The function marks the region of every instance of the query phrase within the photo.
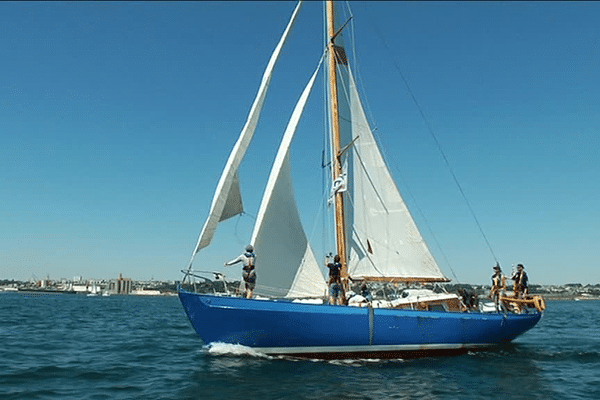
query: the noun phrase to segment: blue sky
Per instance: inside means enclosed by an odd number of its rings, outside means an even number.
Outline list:
[[[46,3],[0,3],[0,234],[0,278],[62,277],[111,278],[121,274],[137,279],[180,279],[179,270],[186,267],[207,213],[222,168],[243,125],[269,57],[295,6],[294,2]],[[494,261],[429,132],[431,125],[496,255],[506,271],[513,264],[524,263],[534,284],[599,283],[600,165],[598,161],[600,121],[600,3],[522,2],[352,2],[360,71],[368,105],[391,170],[443,271],[458,282],[488,283]],[[295,101],[317,63],[321,49],[321,3],[305,4],[279,64],[263,115],[241,177],[247,215],[230,220],[219,229],[213,248],[199,254],[199,269],[220,270],[223,262],[236,256],[248,240],[275,150]],[[321,230],[315,208],[321,200],[307,171],[320,163],[320,140],[307,135],[294,147],[298,199],[308,234],[319,239]],[[321,130],[320,99],[307,108],[316,115],[302,122],[300,130]],[[425,122],[402,81],[402,72],[425,115]],[[266,148],[267,155],[253,155]]]

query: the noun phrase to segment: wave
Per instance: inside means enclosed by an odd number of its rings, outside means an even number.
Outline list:
[[[237,344],[231,344],[219,342],[214,342],[203,347],[201,351],[211,356],[221,357],[225,356],[242,357],[251,357],[270,360],[275,360],[275,359],[291,361],[306,361],[318,363],[322,363],[340,366],[355,367],[363,366],[371,364],[379,365],[384,364],[392,364],[406,362],[402,359],[336,359],[332,360],[315,358],[313,359],[301,357],[287,356],[282,355],[272,356],[262,353],[250,347]]]
[[[546,351],[538,352],[536,358],[539,361],[556,361],[567,362],[569,361],[587,363],[600,363],[600,351],[596,350],[586,350],[566,349],[568,350]]]

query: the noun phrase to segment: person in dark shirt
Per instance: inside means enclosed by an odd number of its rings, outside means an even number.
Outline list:
[[[329,279],[328,283],[329,287],[329,301],[331,305],[339,304],[342,305],[343,303],[343,297],[341,279],[341,270],[342,266],[340,262],[340,258],[338,254],[334,258],[333,263],[327,263],[327,268],[329,268]]]
[[[521,264],[517,264],[517,271],[511,278],[514,282],[514,290],[513,288],[515,298],[522,298],[528,295],[528,278],[527,274],[524,270],[524,266]]]

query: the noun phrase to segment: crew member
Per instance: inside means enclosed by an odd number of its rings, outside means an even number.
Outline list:
[[[246,251],[235,259],[225,263],[224,265],[227,266],[233,265],[242,262],[243,264],[243,270],[242,275],[245,285],[244,297],[251,298],[253,294],[253,291],[256,285],[256,281],[255,260],[256,256],[253,251],[253,245],[248,245],[245,249]]]
[[[492,282],[492,286],[490,294],[488,297],[492,298],[495,304],[497,310],[499,310],[499,300],[500,296],[504,295],[504,291],[506,290],[506,279],[498,263],[493,267],[494,273],[491,278]]]
[[[515,282],[513,290],[515,298],[522,298],[528,295],[528,277],[526,272],[525,272],[523,264],[517,264],[517,270],[511,278]]]
[[[331,305],[339,304],[340,305],[344,304],[341,277],[341,272],[342,266],[340,262],[340,256],[336,255],[334,258],[333,263],[327,263],[326,265],[329,270],[329,279],[328,283],[329,287],[329,301]]]

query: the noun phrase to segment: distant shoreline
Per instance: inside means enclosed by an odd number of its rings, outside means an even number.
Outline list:
[[[81,293],[70,291],[35,289],[26,289],[22,288],[18,289],[10,288],[0,288],[0,293],[10,293],[33,294],[47,294],[86,295],[86,293],[81,292]],[[583,296],[573,295],[565,296],[555,295],[541,294],[546,301],[596,301],[600,300],[600,296]],[[172,296],[176,296],[178,293],[167,291],[158,293],[138,291],[127,294],[121,294],[120,296],[126,295],[127,296],[148,296],[153,297]]]
[[[550,296],[542,294],[543,298],[548,301],[556,301],[560,300],[571,301],[595,301],[600,300],[600,297],[584,296]]]

